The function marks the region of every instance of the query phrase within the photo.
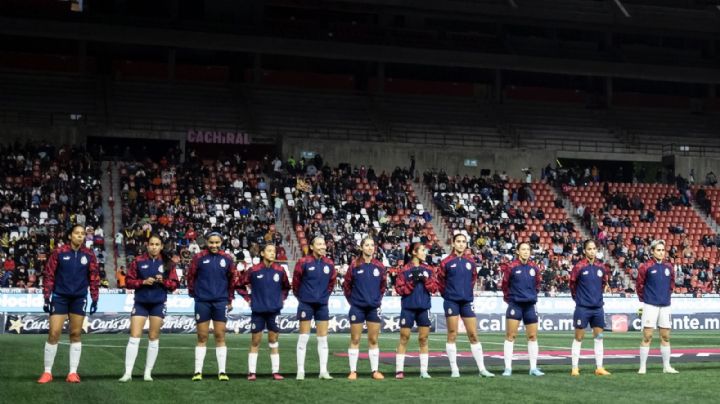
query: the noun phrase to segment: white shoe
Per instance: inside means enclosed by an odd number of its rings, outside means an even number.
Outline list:
[[[478,372],[481,377],[485,377],[490,378],[495,377],[495,375],[487,370],[488,369],[482,369]]]
[[[332,380],[333,378],[328,372],[324,372],[319,374],[318,378],[322,380]]]
[[[296,380],[304,380],[305,378],[305,374],[306,373],[298,371],[296,375]]]
[[[672,367],[668,367],[663,369],[663,373],[668,374],[677,374],[680,372],[678,371]]]
[[[132,380],[132,375],[130,374],[125,374],[119,379],[118,380],[119,382],[124,383],[128,382]]]
[[[451,376],[449,377],[454,378],[458,378],[460,377],[460,373],[458,369],[454,369],[453,371],[452,369]]]
[[[641,367],[638,371],[638,375],[639,374],[643,375],[646,374],[646,369],[645,367]]]
[[[425,379],[429,379],[433,378],[427,373],[429,372],[421,372],[420,374],[420,378]]]
[[[145,373],[147,374],[144,374],[143,380],[147,382],[152,382],[153,380],[153,379],[149,373]]]

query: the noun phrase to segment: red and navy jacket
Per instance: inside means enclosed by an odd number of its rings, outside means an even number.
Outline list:
[[[374,259],[369,263],[365,263],[361,258],[354,261],[344,276],[343,289],[344,294],[349,303],[353,306],[365,309],[380,308],[386,288],[386,269],[378,260]]]
[[[408,263],[396,276],[395,291],[401,296],[401,308],[411,310],[427,310],[431,308],[431,294],[437,293],[437,283],[435,278],[433,269],[424,264],[417,266]],[[425,274],[425,281],[416,283],[410,279],[410,275],[415,271],[423,271]]]
[[[476,264],[467,256],[458,256],[452,253],[444,259],[441,262],[436,275],[438,290],[444,299],[461,303],[474,301],[474,289],[477,277]]]
[[[539,268],[533,263],[529,261],[524,264],[517,259],[505,264],[501,268],[503,276],[501,286],[505,302],[522,303],[536,303],[538,298],[537,292],[540,288],[542,278]]]
[[[126,279],[126,288],[135,290],[134,297],[136,303],[164,303],[167,299],[167,292],[171,292],[177,289],[179,282],[175,268],[175,264],[171,261],[167,267],[164,266],[162,258],[152,259],[147,253],[135,258],[128,268]],[[163,279],[162,284],[158,283],[151,285],[144,285],[143,282],[149,278],[156,278],[157,275],[161,275]]]
[[[334,288],[337,276],[337,272],[331,259],[324,257],[317,259],[311,254],[300,259],[296,264],[292,278],[292,289],[293,293],[298,300],[305,303],[311,303],[328,304],[330,294]]]
[[[257,313],[274,313],[278,312],[283,308],[284,302],[288,295],[290,290],[290,284],[286,273],[282,267],[278,264],[274,263],[269,267],[262,262],[260,262],[241,274],[237,287],[238,293],[250,304],[252,312]]]
[[[215,302],[226,301],[230,303],[233,301],[237,274],[236,268],[232,256],[223,251],[219,251],[215,255],[208,250],[204,250],[194,256],[185,277],[187,282],[189,295],[197,301],[210,302]]]
[[[661,262],[651,259],[641,265],[638,270],[638,275],[636,283],[637,294],[640,301],[649,304],[657,306],[669,306],[671,303],[671,296],[674,286],[674,271],[670,263],[666,262]]]
[[[85,247],[80,247],[77,251],[72,249],[71,244],[66,244],[55,249],[49,257],[43,272],[43,293],[46,300],[53,294],[71,297],[85,297],[89,286],[92,301],[97,301],[99,296],[100,277],[96,257],[93,251]]]
[[[576,263],[571,272],[569,284],[571,294],[577,306],[588,308],[600,308],[604,306],[603,296],[603,292],[609,281],[609,267],[604,263],[598,260],[591,263],[585,258]]]

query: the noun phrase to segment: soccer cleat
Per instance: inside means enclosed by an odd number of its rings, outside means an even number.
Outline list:
[[[425,379],[429,379],[433,378],[428,374],[430,373],[425,372],[421,372],[420,374],[420,378]]]
[[[404,372],[400,371],[398,372],[396,372],[395,377],[397,379],[404,379]]]
[[[37,383],[41,384],[45,384],[50,382],[54,379],[53,378],[52,374],[48,372],[44,372],[37,381]]]
[[[578,368],[572,368],[571,372],[571,376],[572,376],[576,377],[580,375],[580,369]],[[597,375],[597,371],[596,369],[596,373]]]
[[[191,380],[194,381],[202,381],[203,379],[202,373],[198,373],[200,372],[194,374]]]
[[[502,376],[507,377],[512,376],[512,369],[510,368],[505,368],[502,374]]]
[[[323,372],[318,375],[318,378],[322,380],[331,380],[334,378],[327,372]]]
[[[284,377],[279,373],[273,373],[272,376],[273,380],[279,381],[284,380]]]
[[[606,370],[604,369],[606,368],[597,368],[595,371],[595,375],[598,376],[608,376],[612,374]]]
[[[304,380],[305,378],[305,373],[300,371],[298,371],[296,375],[296,380]]]
[[[384,380],[384,376],[381,372],[377,371],[373,371],[372,374],[372,378],[375,380]]]
[[[250,381],[256,381],[257,378],[255,373],[249,373],[247,376],[247,380]]]
[[[148,382],[152,382],[153,380],[153,379],[151,375],[152,374],[146,373],[143,378],[144,381]]]
[[[450,377],[453,378],[458,378],[460,377],[460,373],[459,370],[455,369],[456,370],[452,370],[451,373]]]
[[[533,376],[537,376],[537,377],[546,375],[538,368],[534,368],[529,371],[529,375]]]
[[[227,374],[225,373],[219,373],[218,376],[218,380],[221,381],[229,381],[229,378]]]
[[[479,371],[479,375],[482,377],[491,378],[495,377],[495,375],[487,370],[488,369],[482,369]]]
[[[348,376],[348,380],[357,380],[358,377],[357,372],[353,371],[351,371]]]
[[[124,383],[128,382],[132,380],[132,378],[131,374],[125,374],[119,379],[118,380],[119,382]]]
[[[69,373],[66,378],[66,382],[71,383],[80,383],[81,381],[80,377],[78,373]]]
[[[668,374],[677,374],[680,372],[678,371],[672,367],[667,367],[663,369],[663,373]]]
[[[638,371],[638,375],[639,374],[643,375],[646,374],[646,369],[645,367],[641,367]]]

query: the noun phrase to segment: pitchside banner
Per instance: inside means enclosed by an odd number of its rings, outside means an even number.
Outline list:
[[[5,334],[47,334],[49,327],[48,314],[23,314],[15,313],[6,315],[3,329]],[[86,317],[83,326],[83,332],[90,334],[107,334],[118,333],[125,334],[129,333],[130,323],[130,316],[126,314],[112,314],[104,313]],[[195,318],[191,315],[167,315],[162,328],[162,333],[194,334],[196,330]],[[251,333],[250,315],[229,315],[227,325],[228,333],[247,334]],[[329,333],[350,333],[350,323],[348,315],[332,315],[329,320]],[[276,320],[281,333],[297,333],[299,328],[299,322],[295,315],[281,315]],[[382,332],[398,332],[400,328],[400,316],[382,314]],[[431,315],[431,331],[437,331],[438,315]],[[64,331],[67,331],[68,321],[64,326]]]
[[[0,312],[15,313],[42,312],[43,298],[42,293],[29,293],[15,289],[0,289]],[[720,313],[720,297],[699,298],[674,296],[672,300],[672,314],[715,313]],[[106,293],[100,293],[98,311],[109,313],[130,313],[135,299],[132,293]],[[537,305],[538,313],[573,314],[575,305],[570,297],[540,297]],[[605,313],[633,313],[642,306],[635,296],[622,297],[612,296],[605,298]],[[476,314],[504,314],[507,307],[501,296],[481,296],[474,299],[474,309]],[[174,294],[168,296],[167,307],[167,314],[183,314],[194,313],[194,301],[186,294]],[[344,296],[335,295],[330,297],[329,308],[331,314],[347,314],[350,307]],[[383,313],[400,313],[400,296],[385,296],[382,303]],[[250,308],[244,300],[236,298],[231,313],[237,315],[250,313]],[[291,295],[285,302],[282,314],[296,314],[298,301]],[[437,314],[443,314],[443,301],[441,297],[433,297],[431,312]]]

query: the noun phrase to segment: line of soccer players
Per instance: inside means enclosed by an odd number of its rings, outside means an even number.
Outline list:
[[[273,244],[264,245],[260,251],[261,261],[242,273],[237,272],[232,256],[220,249],[223,239],[221,234],[212,232],[207,235],[207,248],[194,256],[186,276],[189,295],[194,298],[197,335],[193,381],[201,381],[211,324],[213,329],[219,381],[227,381],[226,364],[225,325],[236,292],[249,302],[251,309],[251,343],[248,358],[248,380],[256,380],[257,359],[263,332],[267,329],[273,380],[281,380],[277,318],[291,289],[298,300],[297,316],[300,328],[297,344],[297,380],[305,379],[305,358],[313,319],[316,326],[319,379],[332,379],[328,369],[328,302],[338,275],[332,261],[327,256],[323,237],[315,237],[310,244],[311,253],[297,262],[291,285],[286,273],[276,262],[276,250]],[[478,339],[473,293],[477,276],[476,265],[467,254],[466,234],[456,233],[452,240],[452,251],[435,270],[426,264],[427,249],[419,242],[409,248],[409,261],[397,276],[395,289],[401,297],[400,338],[396,353],[396,379],[403,379],[406,347],[413,326],[417,325],[420,350],[420,378],[430,378],[428,368],[431,294],[441,294],[448,327],[446,349],[452,377],[459,377],[456,342],[459,320],[463,321],[480,377],[495,377],[485,368],[482,345]],[[85,315],[86,297],[89,287],[92,302],[89,313],[97,311],[99,277],[96,259],[92,251],[84,247],[85,229],[77,224],[68,233],[68,243],[54,250],[44,270],[44,310],[50,314],[50,330],[44,352],[44,371],[37,383],[52,382],[52,367],[64,321],[70,319],[70,371],[65,381],[73,383],[81,382],[77,371],[81,351],[80,334]],[[120,381],[130,381],[144,325],[149,318],[149,340],[144,380],[152,382],[152,371],[159,349],[159,335],[165,313],[166,294],[178,288],[174,262],[162,251],[163,240],[154,234],[148,240],[146,253],[136,258],[128,268],[127,287],[135,290],[135,303],[132,310],[130,336],[126,350],[125,372]],[[347,379],[356,380],[360,338],[366,326],[369,348],[368,353],[372,378],[380,381],[378,337],[381,323],[381,304],[386,288],[386,269],[375,257],[375,242],[369,237],[361,240],[359,256],[344,275],[343,291],[350,305],[351,336],[348,351],[350,371]],[[540,270],[530,259],[530,243],[520,242],[514,260],[502,266],[502,292],[507,305],[503,376],[511,376],[514,343],[520,322],[525,324],[531,376],[545,375],[537,366],[538,350],[537,333],[538,317],[536,306],[541,278]],[[587,325],[593,329],[596,376],[611,375],[603,366],[603,332],[604,326],[603,293],[607,286],[609,271],[606,264],[596,259],[597,247],[593,240],[583,243],[584,257],[572,269],[570,287],[576,306],[573,318],[575,337],[572,343],[572,376],[578,376],[581,345]],[[657,240],[651,244],[652,258],[640,266],[637,282],[638,298],[644,303],[642,315],[643,337],[640,349],[640,374],[646,373],[646,364],[654,329],[659,328],[664,373],[678,373],[670,364],[670,304],[674,274],[671,265],[665,261],[665,241]]]

